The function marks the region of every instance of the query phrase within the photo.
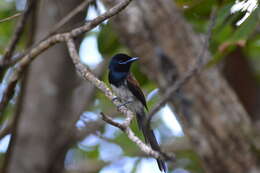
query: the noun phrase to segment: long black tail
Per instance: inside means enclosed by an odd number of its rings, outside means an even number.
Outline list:
[[[157,151],[160,151],[160,148],[153,131],[152,129],[148,129],[146,123],[147,118],[146,117],[144,110],[142,113],[137,113],[137,122],[140,130],[142,130],[145,140],[145,142],[150,144],[151,148]],[[166,173],[167,171],[166,165],[164,161],[160,159],[157,159],[157,163],[160,170]]]

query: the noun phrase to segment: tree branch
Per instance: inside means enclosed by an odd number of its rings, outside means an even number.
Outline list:
[[[81,63],[80,58],[76,50],[76,48],[73,40],[69,38],[68,37],[67,44],[69,52],[69,53],[78,72],[82,78],[89,81],[93,84],[104,93],[106,97],[112,101],[117,107],[119,107],[119,111],[125,115],[126,115],[127,119],[126,117],[125,125],[129,125],[134,116],[133,112],[132,112],[125,107],[121,106],[118,106],[122,104],[116,99],[113,99],[116,97],[112,92],[106,85],[106,84],[95,77],[88,67]]]
[[[28,17],[31,11],[33,6],[35,5],[36,1],[37,0],[29,0],[26,8],[22,15],[21,19],[17,25],[15,32],[13,36],[9,45],[5,51],[3,58],[2,57],[0,64],[3,66],[5,66],[6,64],[10,64],[8,62],[12,55],[16,47],[16,46],[20,39],[25,27],[27,20]]]
[[[171,155],[163,153],[163,152],[156,151],[154,150],[139,139],[134,133],[129,126],[130,125],[126,125],[126,123],[119,123],[115,121],[110,117],[101,112],[102,118],[103,120],[112,125],[119,128],[120,129],[127,135],[129,139],[137,145],[141,150],[142,151],[148,155],[158,159],[171,160],[171,161],[175,160],[175,157]]]
[[[74,41],[70,38],[68,38],[67,43],[68,48],[70,55],[77,70],[80,75],[84,79],[89,81],[93,84],[104,93],[106,97],[112,101],[119,108],[118,110],[126,116],[125,122],[121,123],[115,122],[111,117],[107,116],[103,113],[101,113],[103,120],[114,126],[119,128],[124,132],[126,133],[129,138],[130,139],[135,143],[136,143],[139,148],[144,152],[152,157],[170,160],[173,160],[174,158],[165,154],[163,154],[153,150],[148,146],[141,141],[133,132],[129,127],[132,119],[134,118],[134,113],[129,110],[125,107],[120,107],[118,106],[122,104],[116,99],[114,99],[115,97],[111,90],[107,87],[105,83],[96,78],[89,69],[85,65],[80,62],[80,58],[76,50],[76,47]]]
[[[22,15],[22,13],[17,13],[13,15],[5,18],[4,19],[0,19],[0,23],[2,23],[13,19],[18,17]]]
[[[40,54],[49,48],[57,43],[65,41],[69,39],[70,38],[74,38],[84,33],[89,31],[101,23],[105,20],[115,15],[125,8],[131,1],[132,0],[124,0],[108,10],[104,13],[92,20],[80,27],[73,29],[69,32],[58,34],[51,36],[44,40],[39,43],[27,52],[15,66],[10,69],[10,73],[9,73],[5,75],[5,79],[3,82],[5,83],[4,87],[5,88],[1,90],[2,95],[0,99],[0,117],[2,114],[4,109],[8,103],[13,94],[14,88],[15,87],[18,80],[20,79],[23,72],[26,67],[34,60],[36,56]]]
[[[184,76],[175,82],[172,86],[168,88],[162,98],[153,108],[150,112],[148,116],[147,126],[150,126],[151,123],[150,123],[153,117],[161,108],[163,106],[168,102],[168,100],[172,98],[172,94],[173,94],[178,90],[188,81],[194,76],[200,73],[205,65],[208,64],[209,60],[208,61],[204,61],[208,58],[206,58],[208,47],[209,41],[211,37],[212,30],[215,24],[216,14],[216,9],[213,9],[212,14],[211,12],[210,22],[211,20],[206,37],[201,52],[197,57],[197,61],[194,66],[193,65]]]
[[[12,119],[10,120],[8,120],[8,121],[0,131],[0,140],[10,133],[11,133],[11,131],[14,126],[14,120]]]
[[[64,17],[50,30],[48,34],[46,34],[41,41],[37,42],[36,45],[42,41],[46,39],[52,35],[56,33],[57,33],[58,29],[59,29],[68,22],[79,13],[85,9],[90,3],[94,1],[95,0],[86,0],[84,1],[68,14]],[[4,63],[3,66],[11,66],[21,59],[21,58],[25,56],[26,53],[24,52],[19,54],[18,54],[7,62]],[[0,64],[1,66],[1,62]]]
[[[59,29],[74,17],[79,13],[84,10],[84,9],[88,7],[89,4],[95,1],[96,0],[85,0],[72,11],[59,21],[60,22],[56,24],[50,31],[47,37],[57,32],[58,28]]]

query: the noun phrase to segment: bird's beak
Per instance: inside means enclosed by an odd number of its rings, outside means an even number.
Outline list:
[[[136,57],[132,57],[132,58],[126,61],[119,63],[120,64],[127,64],[138,60],[140,58]]]
[[[133,62],[139,60],[139,57],[133,57],[129,60],[127,61]]]

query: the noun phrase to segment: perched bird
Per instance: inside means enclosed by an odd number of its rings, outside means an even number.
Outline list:
[[[145,110],[147,107],[145,97],[136,79],[131,75],[130,70],[131,64],[139,58],[135,57],[131,57],[125,54],[116,54],[111,60],[109,66],[109,82],[118,99],[128,108],[136,114],[138,125],[144,136],[146,143],[150,144],[151,148],[157,151],[160,151],[160,148],[153,132],[152,129],[148,129],[146,122],[148,118],[146,117]],[[166,172],[166,165],[164,161],[160,159],[157,159],[158,166],[160,170]]]

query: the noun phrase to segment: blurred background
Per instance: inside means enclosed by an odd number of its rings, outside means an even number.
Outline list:
[[[236,146],[237,141],[246,139],[238,137],[236,142],[230,144],[234,148],[225,153],[229,156],[215,154],[229,145],[228,140],[222,146],[211,149],[212,143],[224,140],[224,135],[202,146],[203,141],[211,138],[210,134],[203,136],[204,132],[209,130],[200,123],[199,113],[207,116],[205,121],[218,122],[218,114],[224,122],[232,123],[233,116],[243,119],[233,126],[223,126],[224,133],[230,131],[247,136],[248,130],[244,133],[238,126],[244,127],[244,122],[249,122],[246,127],[253,127],[255,132],[260,129],[260,28],[260,11],[256,0],[254,9],[251,4],[251,10],[241,11],[234,9],[235,0],[163,0],[159,1],[140,0],[131,3],[129,7],[113,19],[104,22],[100,25],[77,39],[79,54],[82,60],[99,78],[107,83],[107,65],[110,58],[115,54],[121,52],[140,57],[141,61],[132,67],[132,71],[139,81],[144,92],[150,109],[160,100],[167,89],[195,63],[197,55],[201,52],[210,24],[214,23],[208,46],[205,51],[208,55],[207,59],[209,63],[201,73],[208,75],[207,80],[200,80],[215,87],[208,89],[208,85],[203,88],[193,84],[197,81],[188,82],[184,89],[173,95],[171,101],[160,109],[151,122],[163,151],[176,154],[176,161],[168,163],[169,173],[184,173],[225,172],[229,173],[232,169],[228,169],[220,163],[233,157],[231,153],[240,152]],[[0,119],[0,164],[3,172],[56,172],[79,173],[159,173],[156,162],[153,158],[148,157],[120,130],[103,122],[100,116],[101,111],[113,116],[115,120],[121,122],[124,118],[107,98],[92,85],[78,76],[68,54],[66,45],[62,43],[54,46],[43,53],[30,65],[17,85],[13,96]],[[84,0],[38,0],[29,17],[25,30],[17,47],[16,53],[22,52],[44,38],[62,18],[80,4]],[[93,2],[65,25],[55,32],[64,32],[79,26],[103,13],[118,1],[109,0],[104,2],[98,0]],[[0,20],[21,12],[26,8],[26,0],[0,0]],[[0,56],[3,55],[16,27],[19,17],[0,24]],[[257,145],[254,147],[257,157],[246,149],[252,159],[259,161],[258,136],[254,135],[255,140],[241,144],[245,148],[253,143]],[[213,162],[224,169],[211,169],[210,163],[204,163],[214,155],[222,161]],[[130,126],[139,137],[143,139],[135,121]],[[254,167],[254,162],[249,163],[237,172]],[[1,71],[1,92],[5,82]],[[203,152],[205,148],[212,151],[208,155]],[[215,21],[210,20],[214,9]],[[233,108],[241,109],[241,116]],[[218,100],[223,100],[221,104],[224,108],[218,105]],[[217,124],[216,129],[223,128]],[[241,155],[246,154],[241,150]],[[245,164],[240,160],[240,165]]]

